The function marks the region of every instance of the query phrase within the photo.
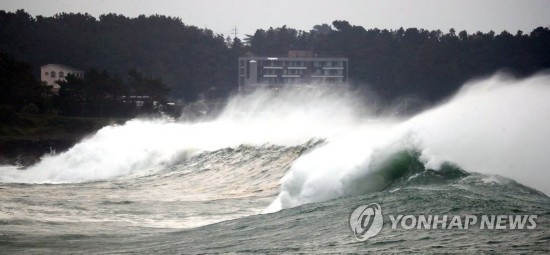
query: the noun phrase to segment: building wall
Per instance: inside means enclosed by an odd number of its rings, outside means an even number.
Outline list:
[[[331,83],[342,84],[347,83],[348,75],[348,62],[347,58],[324,58],[302,57],[239,57],[239,87],[241,91],[253,90],[262,87],[281,87],[311,85],[323,83]]]
[[[84,72],[76,69],[60,65],[50,64],[41,67],[41,81],[46,82],[48,85],[53,86],[53,90],[59,90],[59,85],[55,82],[59,80],[64,80],[68,74],[73,74],[78,77],[83,78]]]

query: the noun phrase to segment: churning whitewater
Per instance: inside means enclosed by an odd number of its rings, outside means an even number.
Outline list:
[[[233,97],[218,117],[193,122],[164,119],[135,119],[124,124],[105,127],[67,151],[54,155],[45,155],[40,162],[23,170],[13,166],[0,166],[0,195],[3,200],[0,210],[0,246],[16,253],[22,247],[35,247],[34,252],[177,252],[221,251],[276,252],[300,252],[296,240],[304,239],[302,245],[314,251],[339,252],[384,251],[387,247],[382,234],[379,246],[374,248],[355,245],[352,233],[341,230],[355,205],[368,198],[404,211],[416,212],[430,203],[432,210],[472,213],[471,199],[479,199],[488,210],[528,208],[548,216],[550,200],[544,193],[550,194],[550,156],[550,75],[542,74],[521,80],[499,74],[489,78],[471,81],[447,101],[413,116],[404,117],[389,110],[382,114],[370,102],[347,91],[330,89],[304,90],[260,91],[250,95]],[[550,237],[547,229],[531,233],[535,241],[519,245],[529,251],[546,251],[547,245],[540,248]],[[254,248],[259,240],[248,235],[268,238],[265,250]],[[403,242],[403,251],[418,251],[400,236],[396,243]],[[429,232],[423,240],[446,240],[440,234]],[[309,235],[304,233],[323,229],[335,232]],[[477,233],[468,240],[482,240],[486,233]],[[503,233],[499,238],[506,239],[523,233]],[[302,222],[317,219],[306,227]],[[492,244],[478,244],[490,250]],[[402,234],[388,237],[390,242]]]

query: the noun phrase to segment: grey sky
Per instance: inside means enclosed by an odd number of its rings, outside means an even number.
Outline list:
[[[428,29],[440,29],[446,33],[452,27],[458,31],[465,30],[471,33],[478,31],[486,32],[493,30],[498,33],[505,29],[514,34],[518,29],[528,32],[539,26],[550,26],[550,0],[385,0],[381,1],[363,0],[277,0],[184,0],[178,1],[170,0],[13,0],[0,0],[0,9],[7,11],[14,11],[18,9],[24,9],[32,15],[51,16],[60,12],[86,12],[96,17],[106,13],[116,13],[132,17],[142,14],[148,15],[157,14],[180,17],[185,24],[210,29],[217,33],[228,35],[232,33],[232,29],[236,26],[241,38],[246,34],[252,34],[259,28],[279,27],[283,25],[301,30],[309,31],[314,25],[325,23],[331,24],[335,20],[347,20],[353,25],[359,25],[368,28],[392,29],[414,27]]]

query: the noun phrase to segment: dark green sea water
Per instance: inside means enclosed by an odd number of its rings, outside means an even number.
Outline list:
[[[32,253],[146,253],[224,253],[237,252],[266,253],[353,253],[376,252],[451,253],[550,253],[550,199],[542,193],[502,177],[488,176],[466,171],[451,165],[440,171],[423,169],[416,152],[406,151],[391,155],[377,173],[392,179],[379,191],[304,205],[267,214],[259,214],[277,195],[278,181],[296,158],[307,149],[309,145],[286,148],[274,146],[252,147],[245,146],[201,154],[187,161],[145,176],[75,184],[1,184],[0,191],[2,197],[0,229],[0,249],[3,254]],[[477,225],[467,229],[391,229],[389,214],[436,215],[537,215],[537,227],[533,230],[481,230]],[[349,225],[349,216],[357,206],[378,202],[383,209],[385,225],[378,235],[365,241],[357,241]],[[235,178],[225,175],[223,171],[245,171],[253,174],[245,178]]]

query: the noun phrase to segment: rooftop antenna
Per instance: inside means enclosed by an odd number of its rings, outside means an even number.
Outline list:
[[[234,40],[237,36],[238,32],[236,25],[234,29],[232,29],[232,31],[234,35]]]

